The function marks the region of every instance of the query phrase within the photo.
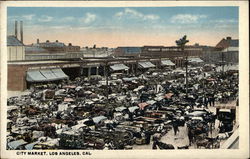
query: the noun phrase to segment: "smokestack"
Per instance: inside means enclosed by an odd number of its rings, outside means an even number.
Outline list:
[[[39,44],[39,39],[37,39],[37,44]]]
[[[20,39],[23,44],[23,21],[20,21],[20,34],[21,38],[20,36],[21,39]]]
[[[17,27],[18,23],[19,22],[15,21],[15,36],[17,39],[17,33],[18,35],[17,31]]]

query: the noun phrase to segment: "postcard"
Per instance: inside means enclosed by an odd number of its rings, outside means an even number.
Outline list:
[[[45,1],[41,2],[24,1],[20,2],[1,2],[1,158],[249,158],[249,67],[248,6],[248,1],[195,1],[191,2],[183,1],[75,1]]]

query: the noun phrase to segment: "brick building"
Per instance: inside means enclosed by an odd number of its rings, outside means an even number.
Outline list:
[[[237,39],[233,39],[230,37],[226,37],[219,41],[217,45],[211,50],[207,49],[208,50],[204,51],[203,58],[205,61],[205,62],[210,63],[223,64],[221,63],[228,64],[238,64],[239,62],[239,40]]]
[[[47,41],[45,42],[40,43],[39,40],[40,39],[37,39],[37,43],[35,44],[29,45],[30,47],[34,47],[41,48],[46,50],[50,53],[57,53],[74,52],[79,52],[80,50],[80,46],[74,46],[70,43],[69,42],[68,46],[61,42],[60,43],[57,39],[55,42],[50,42],[49,40],[45,40]]]

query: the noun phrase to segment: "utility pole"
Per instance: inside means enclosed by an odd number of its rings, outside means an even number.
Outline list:
[[[186,99],[188,96],[188,52],[186,52],[186,60],[185,64],[186,70]],[[185,52],[183,48],[184,54]]]
[[[105,69],[106,83],[106,92],[107,104],[109,102],[108,98],[109,94],[109,90],[110,90],[108,83],[109,70],[107,69],[109,69],[108,66],[108,61],[106,61],[105,65]]]
[[[224,74],[224,52],[222,50],[222,71]]]
[[[178,46],[180,47],[183,54],[184,55],[186,56],[185,60],[186,74],[186,79],[185,77],[186,81],[186,99],[188,96],[188,52],[185,52],[185,44],[189,42],[190,41],[186,39],[187,37],[185,34],[181,39],[177,40],[176,41],[177,46]]]

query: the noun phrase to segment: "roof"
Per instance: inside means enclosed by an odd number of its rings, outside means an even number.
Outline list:
[[[230,40],[229,42],[229,46],[234,47],[239,47],[239,40],[237,39],[238,40],[234,39],[236,40]]]
[[[143,68],[148,68],[155,67],[155,65],[148,61],[149,62],[139,62],[138,64]]]
[[[63,47],[67,46],[63,43],[59,42],[46,42],[44,43],[34,44],[34,46],[47,47]]]
[[[191,62],[196,63],[200,63],[204,62],[202,59],[198,58],[188,58],[188,61]]]
[[[126,70],[128,70],[130,68],[123,64],[115,64],[111,66],[110,66],[113,71]]]
[[[32,46],[28,46],[28,48],[26,45],[25,50],[26,54],[28,52],[29,53],[30,52],[41,53],[42,51],[42,53],[46,52],[50,52],[49,51],[43,48],[39,47]]]
[[[161,65],[174,66],[175,64],[170,60],[162,60],[161,63]]]
[[[7,36],[7,46],[23,46],[25,45],[14,36]]]
[[[141,53],[141,48],[139,47],[117,47],[123,50],[121,51],[126,54],[137,54]]]
[[[231,39],[230,37],[226,39],[222,39],[216,46],[216,48],[223,48],[224,49],[230,47],[239,47],[239,40],[237,39]]]
[[[30,82],[37,82],[52,81],[66,79],[69,77],[60,69],[48,69],[46,70],[31,70],[27,71],[27,73],[26,80]]]

